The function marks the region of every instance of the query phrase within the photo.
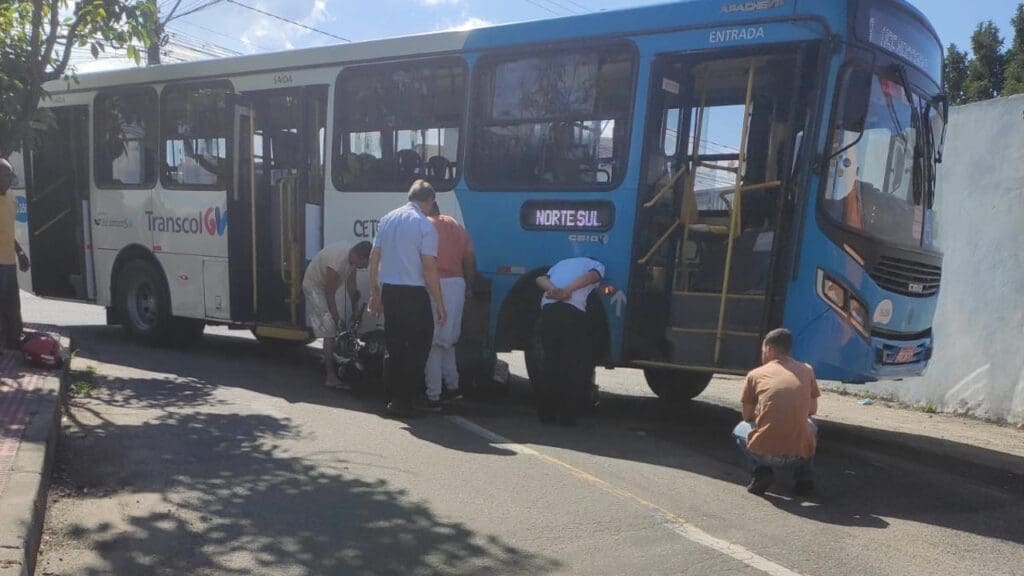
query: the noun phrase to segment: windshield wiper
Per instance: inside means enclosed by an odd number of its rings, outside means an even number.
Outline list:
[[[911,178],[914,189],[915,202],[920,205],[930,198],[934,180],[929,169],[930,159],[926,163],[924,149],[928,149],[926,131],[931,129],[922,129],[923,122],[921,116],[922,111],[914,101],[914,94],[905,67],[901,65],[894,66],[896,74],[902,85],[911,110],[911,126],[915,133],[913,157],[915,178]]]

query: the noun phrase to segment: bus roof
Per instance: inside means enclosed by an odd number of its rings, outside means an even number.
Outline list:
[[[689,0],[555,18],[499,25],[464,31],[445,31],[385,39],[148,67],[138,67],[84,74],[69,86],[60,79],[46,85],[50,93],[86,91],[120,85],[159,83],[202,78],[225,77],[380,60],[422,56],[588,38],[634,35],[696,26],[746,24],[753,20],[795,17],[817,19],[835,32],[844,33],[840,25],[849,0]],[[888,0],[904,5],[927,24],[927,19],[905,0]]]

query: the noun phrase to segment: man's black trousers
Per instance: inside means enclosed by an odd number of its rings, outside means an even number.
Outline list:
[[[16,349],[20,348],[23,328],[20,305],[20,296],[17,275],[17,267],[13,265],[0,265],[0,331],[2,331],[3,346],[9,349]]]
[[[391,401],[407,407],[425,391],[425,368],[432,344],[434,325],[429,294],[424,287],[384,284],[382,288],[382,300],[385,322],[385,339],[387,354],[385,373],[386,385]]]
[[[558,420],[568,423],[573,421],[582,407],[592,371],[591,338],[587,331],[586,313],[567,303],[557,302],[543,306],[541,314],[541,339],[543,354],[539,412],[542,420]]]

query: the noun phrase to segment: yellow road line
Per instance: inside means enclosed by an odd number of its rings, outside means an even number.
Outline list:
[[[614,485],[588,472],[561,460],[530,447],[516,443],[486,428],[459,416],[446,417],[456,425],[500,447],[524,456],[532,456],[563,469],[579,479],[604,491],[641,506],[656,517],[663,521],[665,527],[691,541],[739,561],[770,576],[801,576],[800,574],[754,553],[744,547],[713,536],[697,527],[682,517],[623,488]]]

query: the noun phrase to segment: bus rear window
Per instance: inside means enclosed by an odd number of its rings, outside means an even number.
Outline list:
[[[557,52],[484,62],[480,66],[476,93],[472,149],[469,154],[471,183],[476,186],[490,188],[594,189],[612,187],[625,173],[628,128],[633,92],[635,60],[630,49],[621,45],[605,48]]]
[[[162,148],[164,152],[162,182],[166,188],[179,188],[222,190],[226,188],[229,173],[228,150],[233,119],[229,98],[232,91],[230,84],[223,82],[216,83],[170,86],[164,89],[162,99]]]
[[[95,177],[96,185],[100,188],[152,187],[156,180],[157,118],[157,92],[151,88],[133,88],[101,92],[96,96],[94,106]]]
[[[439,191],[450,190],[457,180],[460,134],[465,108],[466,67],[461,60],[447,60],[363,66],[344,70],[339,74],[336,90],[336,132],[333,177],[337,189],[349,191],[407,191],[413,180],[426,179]]]

